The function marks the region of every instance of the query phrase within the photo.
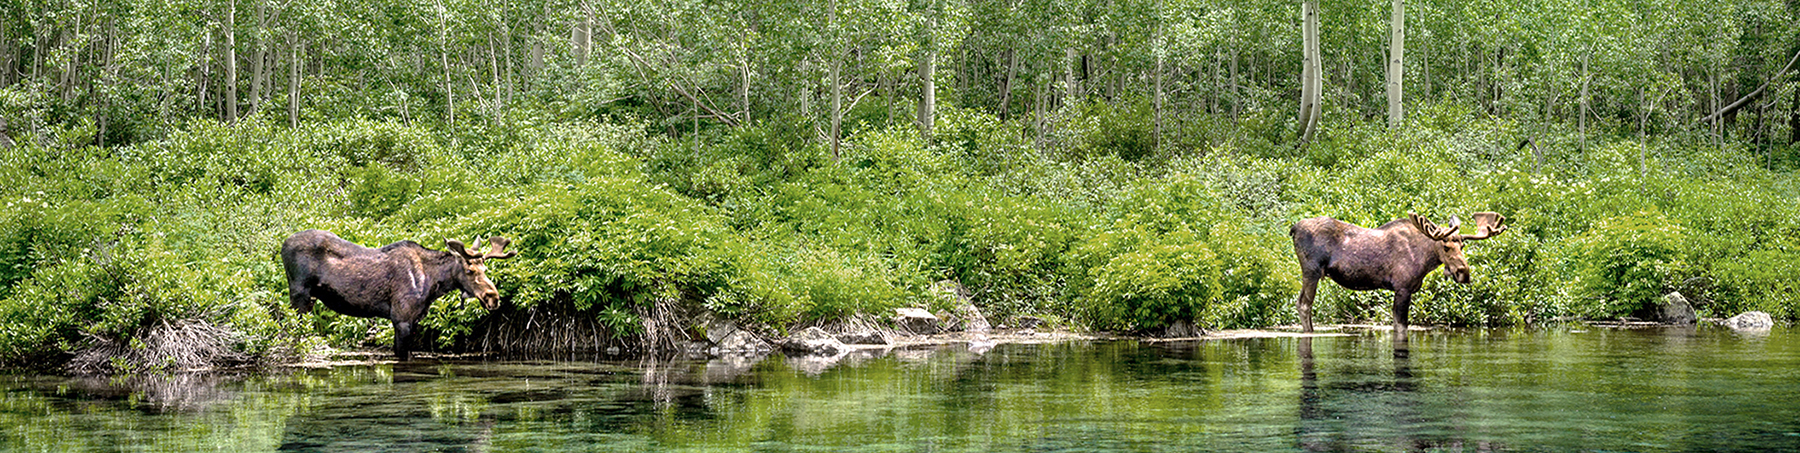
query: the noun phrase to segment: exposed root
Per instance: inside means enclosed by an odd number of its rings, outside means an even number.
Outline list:
[[[78,353],[68,366],[71,371],[79,373],[109,373],[203,369],[246,362],[249,358],[232,346],[242,338],[237,331],[201,320],[184,319],[171,321],[163,320],[151,326],[139,329],[127,338],[90,337],[95,345]]]

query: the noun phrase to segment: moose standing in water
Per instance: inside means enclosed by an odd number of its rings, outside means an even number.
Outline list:
[[[1470,268],[1462,252],[1465,241],[1488,239],[1506,230],[1505,217],[1493,212],[1482,212],[1472,215],[1479,230],[1475,236],[1459,235],[1460,220],[1453,216],[1447,225],[1441,227],[1418,215],[1409,213],[1407,218],[1394,220],[1372,230],[1327,217],[1304,219],[1293,225],[1290,232],[1302,270],[1303,283],[1297,304],[1303,332],[1313,332],[1311,309],[1319,280],[1326,275],[1345,288],[1360,291],[1386,289],[1395,292],[1392,310],[1395,346],[1405,344],[1411,296],[1420,289],[1426,275],[1442,264],[1451,279],[1462,284],[1470,283]]]
[[[481,253],[479,239],[472,249],[457,240],[446,240],[447,252],[431,250],[411,241],[398,241],[375,250],[355,244],[326,231],[313,229],[297,233],[284,240],[281,253],[289,285],[290,305],[303,315],[311,312],[314,299],[324,302],[325,306],[341,314],[356,317],[390,319],[394,327],[394,352],[399,361],[409,360],[408,341],[432,302],[453,290],[479,299],[488,310],[499,308],[499,292],[486,275],[485,261],[510,258],[517,252],[504,251],[510,240],[497,236],[489,239],[490,250]]]

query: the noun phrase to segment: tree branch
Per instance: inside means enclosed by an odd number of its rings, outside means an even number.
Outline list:
[[[1785,66],[1763,82],[1757,89],[1733,103],[1706,117],[1699,120],[1702,122],[1716,121],[1724,115],[1732,113],[1739,109],[1764,92],[1773,81],[1779,79],[1795,66],[1796,62],[1800,60],[1800,52],[1796,52],[1795,54]]]

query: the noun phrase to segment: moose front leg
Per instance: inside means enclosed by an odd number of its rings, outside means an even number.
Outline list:
[[[412,322],[401,322],[397,321],[393,323],[394,329],[394,350],[397,360],[402,362],[409,361],[409,355],[410,349],[408,345],[416,327],[416,323]]]
[[[1395,291],[1395,300],[1392,309],[1392,314],[1394,333],[1394,345],[1396,349],[1406,349],[1409,320],[1408,315],[1413,291],[1402,289]]]
[[[1313,325],[1311,312],[1312,304],[1315,298],[1319,276],[1309,276],[1303,276],[1303,282],[1301,291],[1297,301],[1297,308],[1303,333],[1313,333]]]

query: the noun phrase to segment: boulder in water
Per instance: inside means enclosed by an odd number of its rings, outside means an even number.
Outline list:
[[[1728,319],[1723,324],[1734,329],[1768,329],[1773,327],[1774,323],[1772,316],[1765,312],[1757,311],[1750,311],[1738,315]]]
[[[1662,302],[1657,306],[1656,319],[1660,322],[1670,324],[1690,325],[1695,323],[1698,317],[1687,298],[1678,292],[1671,292],[1665,296]]]
[[[818,355],[833,356],[841,354],[849,350],[846,345],[824,330],[817,327],[809,327],[794,334],[782,342],[783,350],[809,355]]]

